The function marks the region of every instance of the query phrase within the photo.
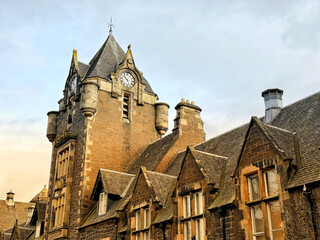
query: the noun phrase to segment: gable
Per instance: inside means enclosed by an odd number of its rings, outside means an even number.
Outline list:
[[[132,194],[132,197],[131,202],[134,204],[138,204],[149,200],[152,196],[151,191],[146,181],[144,174],[140,174],[135,188]]]
[[[186,154],[184,161],[182,165],[181,171],[178,180],[178,185],[177,183],[178,188],[181,187],[189,185],[193,183],[201,181],[204,177],[197,163],[196,164],[196,160],[192,154],[188,151]]]
[[[242,153],[239,161],[238,168],[242,168],[246,166],[248,166],[254,163],[259,161],[268,159],[277,156],[279,156],[279,152],[275,150],[274,146],[262,131],[260,127],[259,127],[255,124],[253,124],[251,128],[250,128],[246,139],[244,145]]]

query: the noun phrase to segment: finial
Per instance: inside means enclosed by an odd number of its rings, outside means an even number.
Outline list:
[[[108,23],[109,31],[109,35],[112,35],[112,32],[114,25],[112,21],[112,16],[110,19],[110,23]]]
[[[129,44],[127,48],[129,49],[127,50],[131,49],[131,44]]]

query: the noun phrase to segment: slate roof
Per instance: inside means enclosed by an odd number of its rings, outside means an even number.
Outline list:
[[[161,173],[150,171],[146,171],[146,179],[150,181],[149,182],[155,193],[156,197],[159,201],[160,205],[164,205],[169,191],[172,185],[176,180],[176,176],[173,176]]]
[[[129,200],[127,197],[125,197],[116,202],[112,205],[110,207],[105,214],[99,216],[98,213],[98,202],[96,205],[91,211],[88,215],[80,225],[79,229],[85,228],[85,227],[99,223],[117,217],[117,212],[120,208],[120,210],[125,207]]]
[[[17,218],[19,222],[23,222],[26,221],[27,217],[28,209],[29,207],[33,207],[36,205],[33,203],[17,202],[16,201],[14,206],[7,206],[7,204],[5,200],[0,200],[0,231],[3,231],[14,226]]]
[[[78,60],[78,64],[81,75],[84,76],[87,72],[90,67],[90,66],[86,64],[79,61]]]
[[[37,221],[39,221],[44,222],[45,220],[46,203],[47,202],[43,202],[39,201],[36,204],[35,209],[32,216],[30,223],[31,224],[35,226]]]
[[[35,203],[39,201],[47,201],[48,195],[48,191],[45,185],[44,187],[35,197],[34,196],[30,202],[33,203]]]
[[[18,225],[18,222],[16,222],[13,227],[9,229],[4,232],[4,240],[10,240],[13,233],[14,233],[17,238],[15,238],[13,239],[20,240],[24,240],[34,231],[35,227],[25,223],[25,222]]]
[[[215,187],[219,188],[221,175],[225,170],[225,166],[227,158],[227,157],[217,155],[197,150],[196,152],[197,154],[197,159],[198,165],[202,168],[202,172],[208,180],[208,183],[214,183]]]
[[[174,211],[173,207],[173,203],[171,199],[169,199],[166,203],[164,207],[160,210],[153,223],[154,224],[158,224],[167,221],[171,220],[173,216],[173,211]]]
[[[100,169],[98,175],[93,191],[92,195],[93,199],[98,197],[97,195],[101,192],[96,192],[100,189],[97,189],[102,185],[104,192],[115,195],[120,196],[126,191],[133,180],[135,176],[135,175],[130,174],[111,170],[104,169]]]
[[[174,137],[172,133],[150,144],[144,151],[133,163],[128,169],[128,172],[136,174],[139,170],[141,166],[145,167],[149,170],[153,171],[155,170],[157,166],[165,155],[170,149],[178,138]]]
[[[85,72],[84,78],[99,77],[111,81],[110,74],[114,72],[117,68],[123,61],[125,57],[125,53],[118,43],[116,41],[112,34],[111,33],[98,51],[89,63],[88,65],[82,63],[81,67],[79,61],[79,68],[81,72]],[[154,93],[150,85],[146,79],[142,76],[142,83],[146,85],[145,88],[146,92]]]

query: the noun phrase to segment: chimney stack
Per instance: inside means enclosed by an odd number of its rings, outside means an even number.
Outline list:
[[[15,193],[14,193],[11,191],[7,193],[7,195],[6,202],[8,206],[14,206],[14,197]]]
[[[264,122],[268,124],[269,123],[273,120],[280,111],[282,107],[283,106],[282,101],[283,90],[276,88],[272,89],[268,89],[262,92],[262,97],[264,98],[265,108],[265,115]]]

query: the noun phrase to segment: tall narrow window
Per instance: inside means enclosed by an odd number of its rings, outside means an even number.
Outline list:
[[[67,173],[67,169],[69,157],[69,147],[66,148],[58,153],[58,160],[56,174],[56,178],[59,178],[65,176]]]
[[[53,212],[52,216],[54,220],[53,223],[53,227],[55,227],[59,226],[63,224],[64,212],[64,202],[65,200],[64,195],[60,195],[57,199],[55,199],[53,208]]]
[[[149,228],[150,224],[149,216],[150,214],[149,215],[150,211],[149,213],[149,208],[146,208],[144,211],[144,226],[142,227],[147,228]]]
[[[196,240],[204,240],[204,233],[203,222],[203,218],[199,218],[201,219],[197,219],[196,222]]]
[[[105,193],[103,191],[101,194],[100,192],[99,199],[99,215],[101,215],[106,213],[107,203],[107,197]]]
[[[183,223],[184,227],[184,240],[191,240],[191,221],[187,221]]]
[[[198,215],[203,213],[202,200],[202,192],[199,192],[195,194],[195,214]]]
[[[123,99],[123,118],[125,119],[129,119],[130,102],[130,95],[128,94],[124,94]]]
[[[277,176],[275,168],[269,170],[263,171],[259,170],[258,173],[247,177],[248,181],[249,198],[249,202],[245,203],[249,206],[251,219],[253,240],[265,239],[265,235],[270,235],[271,240],[279,240],[283,239],[283,231],[281,225],[281,212],[279,198],[279,189],[277,180]]]
[[[190,195],[186,195],[188,196],[184,196],[183,199],[183,216],[184,218],[192,216],[191,215],[191,206]]]
[[[141,218],[140,211],[136,211],[136,215],[135,213],[136,219],[135,218],[136,222],[136,230],[140,230],[141,226],[140,224],[141,222]]]

